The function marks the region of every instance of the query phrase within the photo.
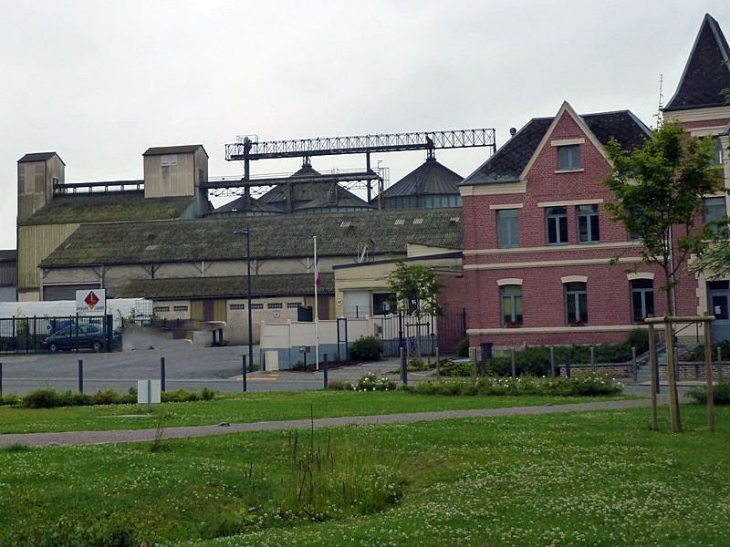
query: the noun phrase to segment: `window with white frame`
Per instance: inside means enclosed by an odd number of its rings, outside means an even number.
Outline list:
[[[498,244],[499,248],[515,248],[520,246],[519,221],[519,209],[503,209],[497,211],[497,224]]]
[[[502,327],[521,327],[523,324],[523,310],[522,287],[518,285],[506,285],[500,287],[501,297],[502,319]]]
[[[587,297],[587,283],[583,282],[570,282],[564,284],[566,318],[567,324],[571,326],[581,326],[587,324],[588,320]]]
[[[568,227],[567,206],[546,207],[547,239],[548,245],[568,244]]]
[[[654,300],[653,279],[635,279],[630,282],[631,290],[631,298],[632,320],[635,323],[641,323],[650,315],[654,315]]]
[[[245,309],[245,304],[230,304],[229,306],[229,310],[234,311],[246,310]]]
[[[173,306],[173,311],[178,312],[187,312],[189,308],[188,307],[187,305],[175,305],[177,306]]]
[[[578,170],[582,168],[581,153],[581,148],[579,144],[574,144],[570,145],[557,146],[558,160],[558,170],[565,171],[574,170]]]
[[[592,204],[588,205],[577,205],[576,212],[578,224],[578,239],[579,243],[596,243],[600,241],[599,217],[598,204]]]
[[[298,302],[290,302],[288,303],[287,304],[287,308],[290,309],[296,309],[302,304]]]

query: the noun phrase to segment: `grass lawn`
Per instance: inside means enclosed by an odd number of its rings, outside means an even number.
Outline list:
[[[506,396],[502,397],[434,396],[394,392],[303,391],[299,392],[283,392],[223,394],[216,400],[197,403],[168,403],[154,406],[153,414],[148,414],[144,405],[116,405],[73,407],[50,409],[22,409],[5,406],[0,407],[0,434],[71,431],[154,428],[160,413],[164,413],[166,426],[214,425],[222,422],[239,423],[363,415],[369,415],[479,408],[495,408],[552,404],[566,404],[596,400],[614,400],[626,397],[616,396],[599,398],[569,397]]]
[[[683,406],[684,434],[670,434],[666,409],[661,409],[661,433],[649,431],[650,409],[495,418],[464,419],[406,424],[354,426],[296,434],[288,431],[241,434],[165,441],[153,452],[150,443],[97,446],[30,448],[18,446],[0,450],[0,545],[138,545],[144,539],[148,545],[313,546],[329,545],[508,546],[623,545],[696,546],[727,545],[730,516],[730,408],[717,408],[717,433],[706,433],[704,406]],[[377,394],[364,394],[360,405],[369,409]]]

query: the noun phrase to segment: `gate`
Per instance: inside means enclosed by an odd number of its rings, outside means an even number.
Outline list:
[[[407,347],[410,353],[416,352],[420,346],[421,354],[434,355],[437,345],[441,354],[451,354],[456,352],[456,343],[466,335],[466,310],[462,309],[448,312],[438,317],[421,317],[420,320],[414,316],[392,315],[379,317],[380,323],[378,328],[383,344],[383,355],[387,357],[399,356],[399,347]]]

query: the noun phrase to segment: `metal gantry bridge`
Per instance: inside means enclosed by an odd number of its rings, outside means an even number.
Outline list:
[[[367,190],[367,202],[371,201],[372,181],[378,181],[380,195],[383,190],[383,179],[381,170],[375,171],[371,168],[371,154],[377,153],[426,150],[429,157],[434,157],[435,149],[449,149],[485,147],[490,149],[490,155],[496,151],[496,131],[492,128],[471,129],[331,137],[270,141],[260,141],[256,135],[238,136],[236,143],[225,144],[225,160],[230,161],[242,161],[244,170],[243,177],[237,180],[206,181],[201,186],[219,195],[234,194],[247,196],[246,202],[250,203],[251,189],[283,184],[290,185],[308,182],[330,182],[334,184],[349,182],[365,182]],[[302,158],[304,164],[309,164],[309,159],[315,156],[350,155],[365,154],[365,170],[354,172],[336,171],[332,173],[291,177],[251,177],[249,162],[268,159]]]
[[[239,136],[236,143],[226,145],[226,161],[238,161],[348,154],[394,152],[398,151],[446,149],[478,147],[491,147],[493,153],[496,147],[495,129],[466,129],[460,130],[419,132],[337,137],[319,137],[315,138],[259,142],[256,136]]]

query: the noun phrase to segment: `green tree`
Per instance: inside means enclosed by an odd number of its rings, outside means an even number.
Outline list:
[[[703,197],[723,190],[722,170],[711,163],[714,147],[712,140],[689,137],[682,127],[673,123],[667,123],[655,131],[642,147],[634,150],[624,150],[614,141],[609,144],[608,153],[615,169],[606,182],[614,197],[614,201],[605,205],[611,218],[624,224],[629,233],[641,240],[641,258],[644,263],[657,266],[664,272],[664,284],[659,287],[666,292],[668,316],[675,314],[673,292],[679,281],[679,274],[686,265],[690,255],[704,253],[709,240],[715,238],[715,230],[702,224]]]
[[[722,171],[711,163],[714,145],[710,139],[691,138],[679,124],[668,123],[653,132],[640,149],[624,150],[614,141],[609,144],[608,153],[613,165],[613,174],[605,181],[614,196],[614,202],[605,204],[611,218],[624,224],[630,234],[642,240],[641,259],[646,264],[658,266],[664,272],[663,283],[659,288],[665,291],[667,316],[675,316],[674,295],[676,287],[691,255],[704,253],[710,240],[717,233],[702,223],[703,197],[721,191],[723,187]],[[670,395],[673,431],[681,431],[676,383],[670,381]],[[668,360],[673,361],[673,350],[671,342],[668,346]],[[673,375],[674,363],[670,362],[669,373]],[[671,325],[668,340],[674,340]]]
[[[444,285],[438,280],[435,270],[418,264],[408,264],[403,261],[397,261],[394,270],[388,277],[389,286],[396,297],[396,303],[398,311],[405,314],[414,316],[420,326],[422,318],[436,316],[442,314],[442,309],[437,300],[437,295]],[[417,341],[420,355],[420,337],[417,337]]]

